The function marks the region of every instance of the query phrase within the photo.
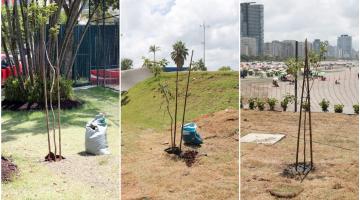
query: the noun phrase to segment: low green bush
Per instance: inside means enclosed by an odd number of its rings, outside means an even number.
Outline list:
[[[4,91],[5,99],[9,101],[18,102],[22,102],[26,101],[27,97],[25,92],[21,90],[20,83],[18,79],[12,76],[11,76],[7,78],[4,84]]]
[[[251,109],[251,110],[255,109],[256,98],[249,98],[248,101],[249,105],[249,109]]]
[[[289,103],[293,103],[295,99],[295,96],[293,95],[289,95],[289,94],[283,97],[285,98],[280,102],[280,104],[283,109],[283,111],[286,111]]]
[[[310,111],[310,104],[309,103],[305,101],[305,102],[302,103],[302,109],[304,109],[304,111]]]
[[[330,102],[325,99],[322,99],[322,100],[319,104],[322,109],[323,112],[328,112],[328,108],[330,104]]]
[[[336,104],[335,106],[334,104],[334,109],[335,113],[342,113],[343,111],[343,109],[344,105],[342,104]]]
[[[261,111],[263,111],[265,107],[265,101],[263,99],[259,98],[257,98],[256,103],[257,108]]]
[[[360,105],[356,104],[354,105],[353,106],[354,112],[355,114],[359,114],[359,106]]]
[[[271,111],[274,111],[275,110],[275,106],[277,102],[277,99],[275,98],[269,98],[267,99],[267,103],[269,106]]]
[[[35,76],[33,85],[29,79],[24,80],[25,91],[21,91],[20,86],[18,79],[13,77],[9,77],[6,81],[4,85],[5,99],[9,101],[19,102],[40,103],[44,103],[43,83],[39,77]],[[74,98],[74,94],[72,86],[72,81],[61,78],[59,83],[60,87],[60,100],[70,100]],[[56,102],[58,98],[57,94],[58,88],[55,82],[54,89],[52,95],[52,102]],[[48,80],[47,83],[47,90],[50,91],[51,86],[52,82]],[[48,100],[50,96],[50,92],[48,93]]]

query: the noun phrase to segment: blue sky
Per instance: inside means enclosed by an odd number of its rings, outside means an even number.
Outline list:
[[[148,52],[149,46],[155,44],[161,49],[156,55],[157,58],[165,58],[170,61],[170,65],[174,65],[170,57],[172,46],[177,40],[181,40],[186,43],[189,53],[194,49],[194,56],[193,60],[197,60],[203,57],[203,49],[202,45],[203,37],[203,32],[200,26],[204,20],[210,26],[207,30],[206,35],[206,64],[209,70],[216,70],[220,67],[225,65],[237,70],[238,66],[239,27],[239,14],[238,12],[239,4],[238,0],[149,0],[122,0],[120,5],[121,23],[121,31],[122,35],[120,44],[121,48],[121,57],[133,59],[135,68],[140,67],[143,62],[142,57],[152,58],[152,54]],[[189,65],[190,55],[189,57],[185,65]]]

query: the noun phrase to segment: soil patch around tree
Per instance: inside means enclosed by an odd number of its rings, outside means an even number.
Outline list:
[[[1,157],[1,181],[3,182],[7,182],[11,181],[15,174],[16,175],[18,172],[18,167],[8,159],[2,156]]]
[[[9,101],[5,99],[5,100],[2,101],[2,109],[5,110],[18,111],[22,111],[41,110],[45,108],[45,107],[44,103],[35,103],[23,102],[13,101]],[[61,109],[65,109],[66,110],[71,109],[78,108],[83,105],[84,102],[77,100],[62,100],[60,103],[60,105]],[[54,102],[53,104],[53,108],[56,109],[57,107],[57,102]],[[50,105],[49,108],[50,110]]]

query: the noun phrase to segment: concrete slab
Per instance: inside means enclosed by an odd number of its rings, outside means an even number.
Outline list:
[[[281,139],[285,137],[285,135],[281,134],[268,134],[254,133],[250,133],[240,138],[240,142],[245,143],[249,143],[266,144],[274,144],[281,140]]]

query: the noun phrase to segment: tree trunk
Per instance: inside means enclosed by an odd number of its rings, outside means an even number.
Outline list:
[[[173,133],[174,137],[174,142],[173,140],[174,146],[172,147],[176,147],[176,135],[177,119],[177,114],[178,102],[177,98],[178,100],[177,96],[178,98],[178,72],[179,66],[177,66],[176,73],[176,86],[175,101],[175,114],[174,119],[175,117],[174,122],[174,135]]]
[[[48,109],[47,96],[47,86],[46,77],[45,58],[45,43],[44,45],[45,39],[45,29],[44,25],[40,25],[40,37],[39,50],[40,54],[39,55],[39,59],[41,70],[43,83],[44,95],[45,114],[46,125],[47,127],[48,145],[49,157],[51,154],[51,145],[50,140],[49,121]]]
[[[19,23],[20,17],[18,10],[17,1],[14,1],[13,9],[14,19],[14,25],[13,23],[14,32],[16,35],[18,48],[20,55],[21,62],[22,64],[23,73],[26,78],[28,74],[27,67],[27,63],[24,50],[25,49],[24,44],[23,38],[21,33],[20,22]]]
[[[33,70],[33,62],[32,53],[30,45],[30,40],[29,36],[32,34],[29,34],[29,24],[27,16],[28,8],[28,0],[24,0],[20,5],[22,15],[23,23],[25,38],[26,51],[28,64],[29,73],[31,85],[35,84],[34,83]],[[24,8],[24,7],[26,8],[26,13]]]
[[[91,14],[85,27],[82,33],[81,34],[81,38],[79,42],[78,41],[77,46],[75,52],[73,57],[72,55],[72,59],[69,66],[67,66],[66,71],[66,75],[65,77],[69,79],[71,76],[70,72],[72,71],[72,67],[74,64],[76,57],[76,56],[81,45],[85,35],[90,25],[90,23],[97,10],[98,9],[100,4],[98,3],[95,7],[95,9],[93,13]]]
[[[16,50],[17,49],[16,40],[15,36],[13,30],[14,32],[15,21],[14,17],[11,16],[15,16],[10,14],[10,10],[9,8],[8,1],[5,1],[5,5],[6,13],[8,21],[8,32],[10,40],[10,50],[12,55],[15,63],[15,67],[17,74],[18,79],[20,84],[20,90],[23,92],[25,92],[24,82],[22,76],[20,72],[20,64],[18,58],[18,54]],[[5,27],[5,26],[6,25],[2,26]]]

